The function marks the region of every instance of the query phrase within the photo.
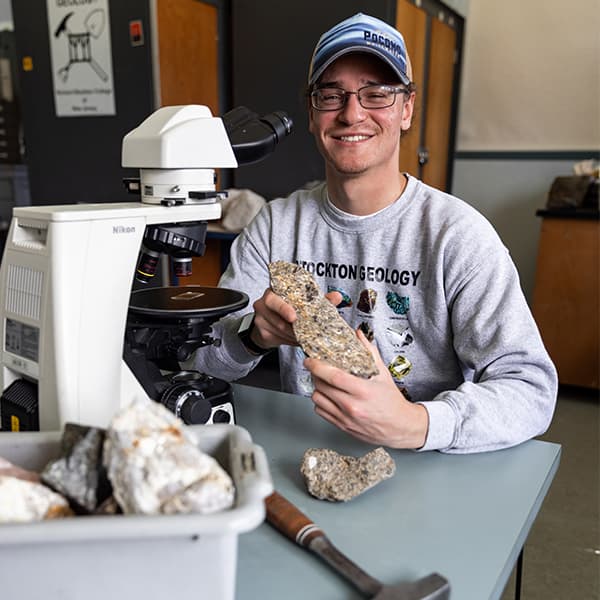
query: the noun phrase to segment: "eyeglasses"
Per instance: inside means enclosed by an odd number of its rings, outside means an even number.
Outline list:
[[[345,106],[349,95],[356,95],[361,106],[366,109],[377,109],[386,108],[392,106],[395,102],[397,94],[410,94],[409,90],[405,88],[379,84],[363,86],[354,92],[335,87],[324,87],[316,89],[310,93],[311,103],[316,110],[323,111],[329,111],[340,110]]]

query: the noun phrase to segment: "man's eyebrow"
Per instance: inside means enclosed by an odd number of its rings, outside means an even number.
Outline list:
[[[329,87],[334,87],[338,88],[343,89],[341,82],[337,80],[332,81],[323,81],[319,82],[316,86],[317,89]],[[359,87],[370,85],[388,85],[379,80],[367,80],[363,82],[362,81]]]
[[[340,87],[341,85],[339,81],[322,81],[316,84],[317,90],[318,88],[331,87]]]

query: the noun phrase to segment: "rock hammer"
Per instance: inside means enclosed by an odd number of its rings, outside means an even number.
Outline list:
[[[449,600],[450,586],[448,580],[436,573],[432,573],[416,581],[391,585],[385,585],[365,572],[342,553],[331,543],[321,528],[314,523],[295,506],[276,491],[265,499],[266,509],[266,519],[273,527],[297,544],[317,555],[367,597],[373,600]]]

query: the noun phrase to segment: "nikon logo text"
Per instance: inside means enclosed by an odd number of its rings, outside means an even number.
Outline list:
[[[113,226],[113,234],[124,234],[135,233],[135,227],[133,226],[129,226],[115,225],[117,226]]]

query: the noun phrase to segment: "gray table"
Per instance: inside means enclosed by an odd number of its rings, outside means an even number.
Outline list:
[[[451,582],[453,600],[494,600],[500,597],[558,467],[561,450],[560,445],[533,440],[511,449],[471,455],[446,455],[436,452],[390,451],[397,468],[395,477],[347,503],[331,503],[315,499],[307,493],[299,468],[304,451],[311,447],[326,447],[347,455],[360,456],[374,448],[341,432],[315,415],[310,399],[237,384],[234,388],[237,424],[247,429],[255,442],[263,447],[266,452],[275,488],[321,527],[335,545],[374,577],[391,584],[416,579],[436,570]],[[302,599],[350,600],[362,597],[312,554],[297,546],[264,523],[259,528],[239,537],[237,600]]]

